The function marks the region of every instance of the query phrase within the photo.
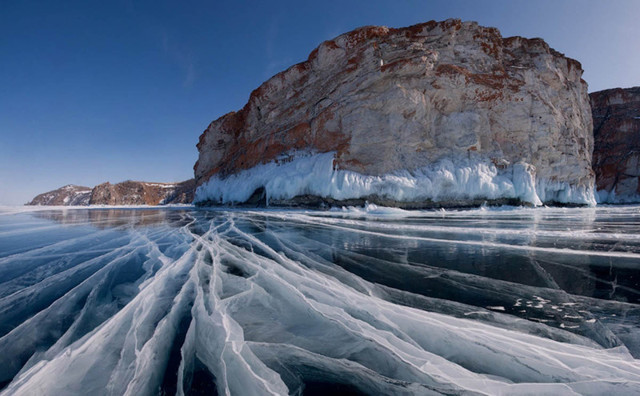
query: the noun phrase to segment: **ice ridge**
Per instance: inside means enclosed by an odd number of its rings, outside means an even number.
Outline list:
[[[534,206],[539,206],[546,202],[582,204],[592,206],[596,204],[592,186],[572,186],[565,182],[537,179],[533,165],[521,162],[499,168],[490,161],[455,160],[444,158],[433,164],[411,171],[405,170],[379,176],[365,175],[352,171],[336,169],[334,161],[335,152],[323,153],[293,153],[287,156],[287,160],[275,161],[259,165],[224,178],[214,176],[196,189],[195,202],[207,202],[221,204],[234,204],[246,202],[257,189],[264,188],[267,204],[273,200],[287,200],[297,196],[310,195],[341,200],[365,198],[373,195],[398,202],[445,201],[516,199]]]

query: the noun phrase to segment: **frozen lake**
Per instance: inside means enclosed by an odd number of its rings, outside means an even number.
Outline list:
[[[640,394],[640,206],[586,208],[482,209],[462,211],[408,211],[372,207],[327,211],[259,210],[211,210],[188,208],[94,208],[88,209],[0,208],[0,393],[9,395],[126,394],[314,395],[329,394],[403,395],[448,394]]]

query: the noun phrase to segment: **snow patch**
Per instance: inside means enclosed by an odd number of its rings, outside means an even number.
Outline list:
[[[176,188],[177,184],[178,183],[143,183],[147,186],[163,188],[168,189]]]
[[[352,171],[334,169],[334,152],[320,154],[302,153],[292,153],[290,162],[275,161],[242,171],[223,179],[215,176],[197,188],[194,202],[212,201],[221,204],[246,202],[257,189],[264,187],[267,201],[287,199],[303,195],[312,195],[340,200],[363,198],[374,195],[387,199],[402,202],[446,201],[453,200],[517,198],[537,206],[549,201],[595,205],[594,191],[591,187],[571,186],[567,183],[540,180],[535,177],[535,166],[522,162],[500,169],[491,163],[444,159],[413,171],[403,170],[379,176],[365,175]]]

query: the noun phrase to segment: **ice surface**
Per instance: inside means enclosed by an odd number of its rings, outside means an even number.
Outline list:
[[[594,193],[592,188],[570,186],[566,183],[535,179],[535,170],[530,164],[518,163],[501,170],[491,163],[444,159],[426,167],[412,171],[402,171],[380,176],[363,175],[356,172],[334,169],[334,152],[319,154],[293,153],[290,159],[263,164],[227,177],[223,179],[215,176],[196,189],[195,202],[208,200],[220,203],[239,203],[247,201],[255,191],[261,187],[265,189],[267,202],[272,199],[288,199],[302,195],[312,195],[340,200],[362,198],[373,195],[402,202],[438,201],[476,199],[489,199],[516,198],[537,206],[545,202],[557,202],[595,205]]]
[[[639,394],[640,386],[640,206],[570,209],[548,208],[483,208],[461,211],[409,211],[370,205],[326,211],[256,210],[202,210],[194,208],[3,210],[0,219],[0,388],[3,395],[121,394],[138,395],[202,393],[236,395],[269,395],[344,392],[374,395],[481,394]]]

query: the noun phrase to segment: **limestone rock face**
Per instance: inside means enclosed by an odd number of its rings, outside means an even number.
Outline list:
[[[596,174],[596,180],[597,188],[601,202],[611,203],[640,202],[640,87],[624,89],[618,88],[591,93],[590,97],[594,123],[594,133],[595,143],[593,157],[593,167]]]
[[[476,22],[447,21],[429,22],[405,28],[363,27],[325,42],[312,52],[308,59],[274,76],[252,92],[248,102],[241,110],[227,114],[211,123],[198,142],[199,158],[194,167],[197,189],[196,201],[232,202],[223,193],[217,193],[228,178],[264,164],[285,163],[304,153],[334,153],[333,169],[368,177],[383,177],[408,171],[413,177],[426,166],[430,166],[430,186],[440,185],[437,166],[443,161],[452,161],[454,169],[469,169],[480,184],[485,173],[473,171],[479,166],[485,166],[494,179],[499,176],[512,183],[501,198],[516,198],[533,203],[552,202],[594,203],[593,193],[594,175],[590,164],[593,147],[592,122],[586,83],[581,79],[582,69],[579,63],[550,48],[543,40],[518,37],[503,38],[497,29],[479,26]],[[482,192],[457,188],[458,193],[440,194],[436,191],[411,194],[409,199],[458,199],[493,198]],[[365,188],[351,194],[382,195],[400,201],[407,200],[407,196],[393,196],[393,192],[370,191]],[[464,184],[470,181],[454,173],[452,183]],[[518,180],[530,180],[534,185],[518,187]],[[298,193],[313,189],[307,187],[290,190]]]
[[[58,189],[38,195],[26,205],[47,206],[81,206],[89,204],[92,189],[88,187],[72,185],[67,185]]]
[[[91,205],[154,205],[177,204],[187,204],[192,203],[195,186],[195,181],[192,179],[178,183],[157,183],[130,181],[114,184],[107,182],[96,186],[92,189],[88,187],[81,187],[69,185],[53,191],[39,195],[27,205],[72,205],[76,206]]]

